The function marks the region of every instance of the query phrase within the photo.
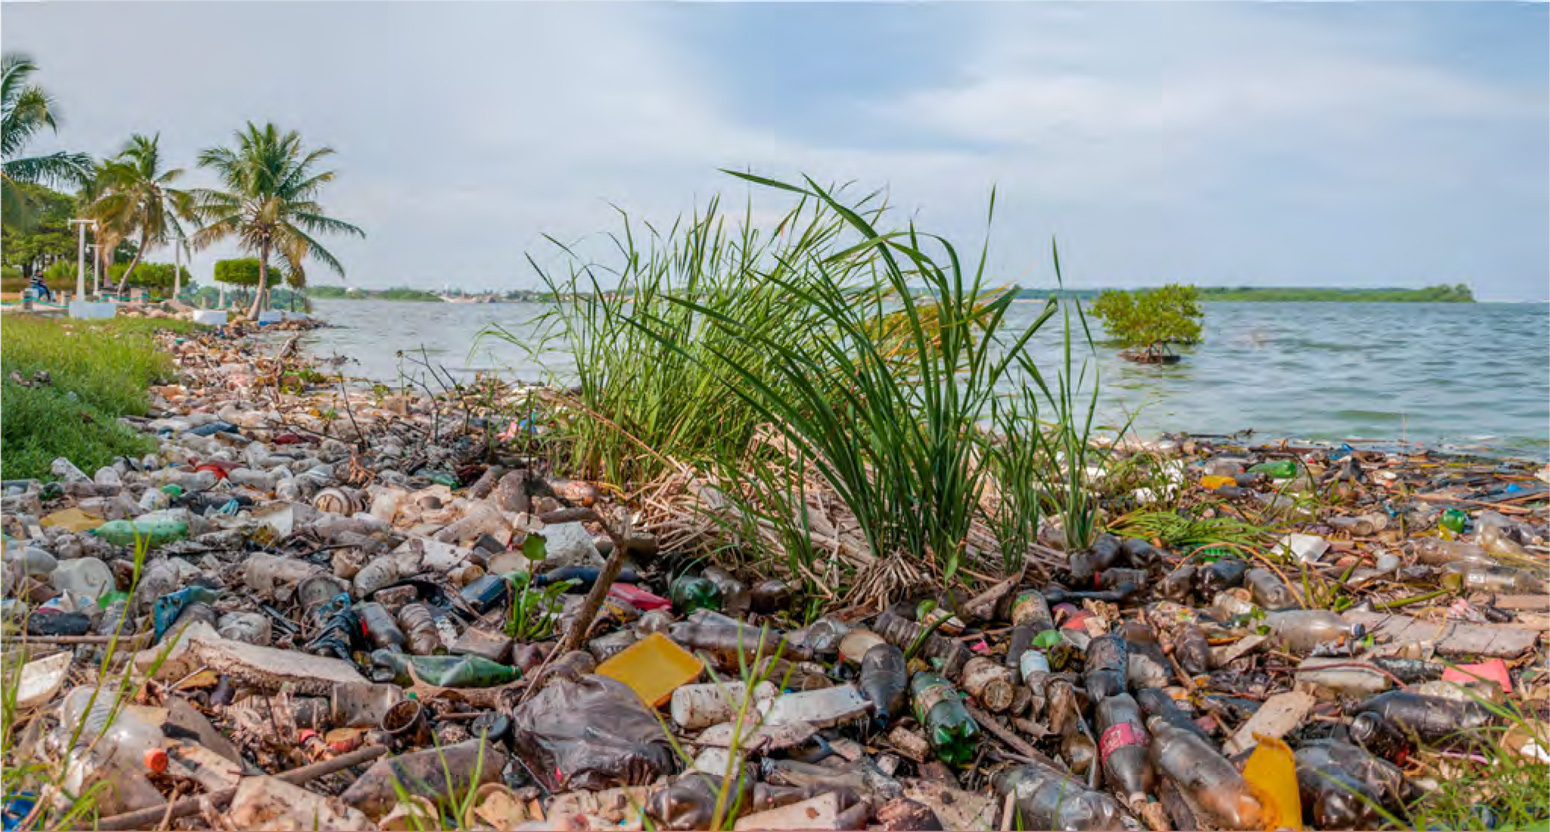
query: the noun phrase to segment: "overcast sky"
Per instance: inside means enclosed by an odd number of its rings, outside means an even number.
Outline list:
[[[165,154],[190,169],[199,149],[227,141],[245,121],[272,121],[337,150],[338,181],[321,198],[331,213],[365,228],[368,238],[336,242],[350,285],[503,288],[537,285],[523,253],[544,254],[543,235],[590,240],[617,224],[610,202],[661,223],[717,192],[740,203],[749,190],[715,171],[722,166],[888,187],[899,209],[978,248],[991,186],[998,187],[993,264],[1005,282],[1050,286],[1049,238],[1058,238],[1067,283],[1081,287],[1146,285],[1178,280],[1208,285],[1413,286],[1467,281],[1483,299],[1544,300],[1550,297],[1550,20],[1545,3],[658,4],[652,3],[173,3],[5,2],[3,49],[29,52],[64,110],[57,145],[108,156],[133,132],[161,132]],[[778,195],[754,194],[762,216],[784,207]],[[231,251],[200,253],[195,277]]]

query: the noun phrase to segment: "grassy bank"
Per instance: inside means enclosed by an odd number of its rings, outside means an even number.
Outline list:
[[[122,415],[145,415],[148,404],[147,387],[173,379],[172,359],[154,348],[153,333],[160,329],[191,330],[193,324],[161,320],[131,319],[85,322],[7,315],[3,325],[3,346],[0,350],[0,373],[3,377],[3,427],[0,431],[0,473],[6,478],[48,477],[51,460],[63,455],[88,473],[122,455],[139,455],[155,450],[155,443],[116,421]],[[34,381],[40,372],[48,373],[48,383]]]

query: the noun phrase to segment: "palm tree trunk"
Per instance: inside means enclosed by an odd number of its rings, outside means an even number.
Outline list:
[[[259,252],[260,256],[259,275],[252,305],[247,314],[248,319],[253,320],[257,318],[266,293],[268,272],[268,259],[270,246],[267,241],[262,244]]]
[[[124,296],[128,282],[132,273],[141,259],[146,248],[147,240],[147,234],[142,232],[140,243],[133,258],[128,265],[121,279],[116,292],[120,297]]]

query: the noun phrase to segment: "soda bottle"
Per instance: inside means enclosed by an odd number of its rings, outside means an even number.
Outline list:
[[[375,682],[392,682],[402,686],[412,684],[415,676],[427,683],[443,687],[490,687],[505,684],[519,678],[520,672],[515,668],[500,664],[476,655],[444,656],[411,656],[379,648],[371,653],[372,666],[371,677]],[[412,667],[414,676],[409,675]]]
[[[118,520],[110,521],[91,530],[91,534],[113,545],[133,547],[139,541],[143,541],[151,548],[156,548],[187,536],[190,530],[186,522],[167,519],[152,519],[148,517],[134,520]]]
[[[1099,700],[1125,692],[1129,658],[1127,643],[1120,635],[1110,633],[1094,639],[1087,646],[1083,677],[1086,690],[1091,698]]]
[[[1186,563],[1162,578],[1155,587],[1154,593],[1159,598],[1180,603],[1187,601],[1191,594],[1194,586],[1197,569],[1195,565]]]
[[[1203,597],[1210,597],[1223,590],[1237,587],[1242,584],[1247,571],[1247,565],[1241,560],[1227,558],[1210,563],[1197,568],[1195,579],[1196,592]]]
[[[1259,473],[1264,474],[1274,479],[1291,479],[1297,475],[1298,469],[1296,461],[1288,459],[1268,461],[1251,466],[1248,470],[1249,473]]]
[[[1443,511],[1439,519],[1438,525],[1456,534],[1463,534],[1468,522],[1468,514],[1462,510],[1455,508],[1448,508]]]
[[[1369,711],[1356,714],[1347,730],[1352,740],[1372,754],[1402,766],[1414,751],[1414,744],[1399,727],[1378,713]]]
[[[750,588],[750,608],[755,612],[763,614],[773,614],[788,608],[795,595],[793,588],[787,581],[777,578],[763,580]]]
[[[1152,737],[1150,756],[1156,771],[1170,779],[1221,825],[1240,830],[1260,828],[1263,808],[1238,770],[1207,741],[1154,715],[1147,721]]]
[[[879,643],[867,649],[860,664],[859,687],[863,695],[874,704],[874,719],[878,727],[886,727],[894,716],[905,709],[909,678],[903,651],[891,644]]]
[[[712,655],[726,667],[738,667],[741,660],[753,663],[766,656],[780,656],[793,659],[801,658],[800,653],[784,642],[782,634],[778,631],[739,624],[735,625],[708,624],[692,621],[673,623],[669,629],[669,638],[691,650],[703,651]]]
[[[1372,713],[1383,718],[1398,728],[1401,733],[1425,743],[1435,743],[1458,736],[1474,734],[1498,721],[1496,715],[1481,704],[1473,701],[1462,701],[1400,691],[1388,691],[1364,701],[1355,708],[1355,714]]]
[[[1111,535],[1104,534],[1097,539],[1089,550],[1071,555],[1068,560],[1068,569],[1071,579],[1071,586],[1080,588],[1089,585],[1093,580],[1096,574],[1113,567],[1119,563],[1122,556],[1120,541]]]
[[[1337,741],[1321,741],[1304,745],[1295,751],[1296,773],[1300,798],[1306,815],[1312,818],[1316,829],[1372,829],[1380,826],[1384,818],[1379,808],[1398,809],[1407,788],[1405,774],[1392,764],[1372,756],[1357,746]]]
[[[368,602],[357,606],[357,612],[364,634],[369,642],[377,648],[402,652],[406,644],[405,634],[398,626],[392,615],[380,603]]]
[[[1148,717],[1155,716],[1163,719],[1175,727],[1188,731],[1209,742],[1210,737],[1189,715],[1179,708],[1173,697],[1162,688],[1144,688],[1136,691],[1134,698]]]
[[[751,597],[747,586],[724,569],[713,565],[704,568],[701,576],[714,584],[722,600],[721,610],[734,617],[741,618],[749,611],[751,604]]]
[[[1254,602],[1267,610],[1280,610],[1300,607],[1295,595],[1282,579],[1274,571],[1264,568],[1255,568],[1247,571],[1244,576],[1244,581],[1250,590]]]
[[[1001,797],[1011,796],[1016,807],[1018,828],[1064,830],[1112,830],[1141,828],[1111,796],[1088,789],[1084,783],[1055,769],[1039,764],[1027,764],[999,772],[992,778],[992,785]]]
[[[1476,521],[1477,530],[1476,539],[1479,545],[1492,554],[1511,557],[1526,557],[1527,553],[1521,544],[1530,540],[1532,533],[1523,526],[1494,511],[1485,511],[1480,514]]]
[[[1035,636],[1042,632],[1056,629],[1046,600],[1037,590],[1029,590],[1018,594],[1012,606],[1011,618],[1013,626],[1009,638],[1006,665],[1015,671],[1019,671],[1023,653],[1028,649]],[[1024,678],[1019,673],[1017,680]]]
[[[67,784],[79,787],[79,794],[92,783],[102,781],[109,783],[102,802],[115,811],[129,811],[160,804],[164,800],[147,778],[148,774],[165,772],[170,761],[164,747],[166,739],[160,727],[142,718],[130,707],[115,709],[113,691],[79,686],[66,695],[61,707],[61,736],[68,742],[73,738],[77,747],[90,750],[88,754],[72,759]]]
[[[1105,778],[1132,808],[1144,803],[1155,784],[1155,774],[1148,757],[1147,747],[1149,742],[1140,707],[1128,693],[1120,693],[1098,701],[1095,718],[1098,735],[1099,756]]]
[[[1270,629],[1273,638],[1292,653],[1308,653],[1321,644],[1351,639],[1360,639],[1366,633],[1363,625],[1346,621],[1338,614],[1328,610],[1297,610],[1268,611],[1264,622]]]
[[[911,693],[916,719],[925,728],[932,747],[943,762],[953,766],[964,766],[973,760],[980,733],[980,728],[964,707],[958,692],[944,677],[935,672],[923,671],[915,675],[911,681]]]
[[[1187,623],[1179,626],[1173,631],[1173,653],[1181,668],[1192,675],[1199,676],[1210,672],[1213,662],[1211,649],[1208,638],[1199,626]]]
[[[682,616],[699,609],[719,610],[721,602],[720,592],[715,583],[704,577],[684,575],[676,579],[670,587],[669,596],[673,604],[674,611]]]
[[[919,649],[919,656],[940,661],[942,672],[949,675],[956,675],[973,655],[961,641],[945,637],[934,632],[925,637],[923,645]],[[924,628],[899,613],[896,608],[890,608],[879,615],[874,623],[873,629],[888,642],[902,649],[909,649],[925,632]]]
[[[411,654],[422,656],[443,654],[447,652],[447,648],[440,636],[433,613],[425,604],[411,603],[400,608],[397,615],[397,621],[404,635],[405,645]]]

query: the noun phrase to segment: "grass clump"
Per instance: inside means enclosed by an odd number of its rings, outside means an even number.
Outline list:
[[[4,345],[0,352],[0,373],[3,377],[3,427],[0,431],[0,472],[6,479],[48,477],[51,460],[63,456],[87,472],[110,463],[116,456],[144,454],[155,450],[155,442],[116,421],[122,415],[144,416],[149,404],[147,388],[173,379],[174,366],[169,356],[156,350],[152,336],[158,329],[192,330],[192,323],[129,319],[95,322],[47,320],[9,315],[3,325]],[[37,381],[40,372],[48,374],[48,382]]]

